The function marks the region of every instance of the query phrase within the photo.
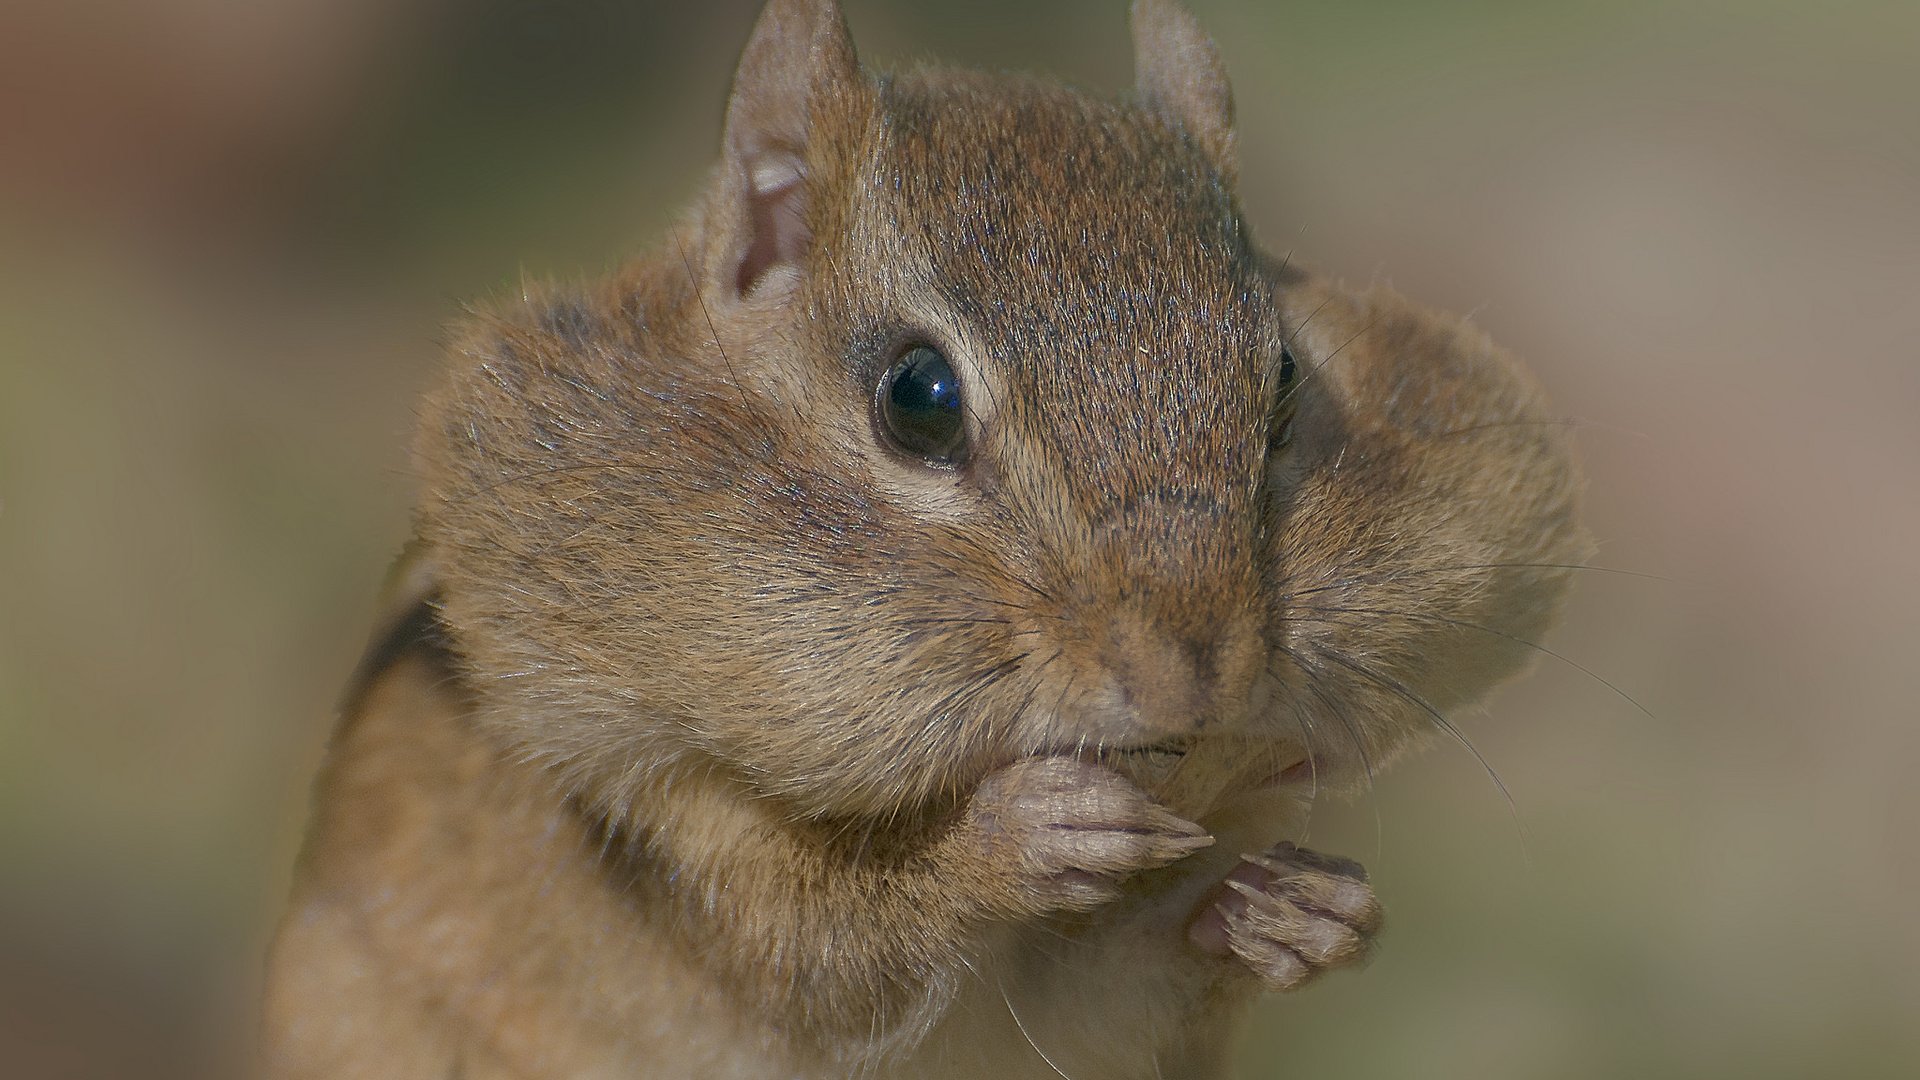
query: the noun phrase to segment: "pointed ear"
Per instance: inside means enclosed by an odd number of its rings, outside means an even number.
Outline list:
[[[1188,134],[1203,149],[1229,185],[1233,183],[1237,168],[1231,91],[1217,47],[1179,0],[1135,0],[1131,13],[1131,28],[1135,49],[1136,89],[1142,103]]]
[[[809,148],[820,112],[837,97],[859,85],[862,76],[837,0],[768,0],[736,69],[727,111],[723,149],[728,220],[734,225],[723,280],[744,296],[776,270],[799,266],[810,245],[809,219]]]

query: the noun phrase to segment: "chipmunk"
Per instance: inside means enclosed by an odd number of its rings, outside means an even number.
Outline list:
[[[771,0],[746,46],[728,102],[721,159],[702,198],[662,246],[601,282],[513,297],[461,323],[420,424],[418,534],[318,781],[315,820],[270,962],[266,1056],[273,1077],[1218,1077],[1243,1003],[1365,956],[1381,910],[1358,865],[1288,844],[1317,795],[1352,788],[1522,665],[1586,549],[1570,450],[1532,378],[1479,332],[1380,289],[1351,292],[1257,248],[1237,206],[1232,100],[1216,47],[1175,0],[1135,2],[1136,90],[1117,102],[1033,78],[934,68],[890,75],[863,71],[833,0]]]

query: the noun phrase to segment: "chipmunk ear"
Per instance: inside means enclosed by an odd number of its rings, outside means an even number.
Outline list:
[[[1135,48],[1136,90],[1142,102],[1188,134],[1205,151],[1228,184],[1233,182],[1236,170],[1232,92],[1217,48],[1190,12],[1177,0],[1135,0],[1131,12],[1131,29]]]
[[[724,279],[740,296],[749,293],[778,270],[798,267],[810,246],[809,209],[810,186],[809,147],[824,108],[861,85],[861,75],[852,42],[836,0],[768,0],[742,55],[734,77],[726,116],[723,154],[731,236]]]

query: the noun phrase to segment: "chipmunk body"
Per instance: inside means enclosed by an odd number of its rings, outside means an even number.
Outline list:
[[[1569,452],[1530,378],[1476,332],[1382,291],[1351,294],[1259,251],[1236,209],[1230,99],[1213,45],[1171,0],[1136,3],[1137,93],[1119,103],[1038,81],[936,69],[880,78],[861,71],[837,8],[825,0],[773,0],[742,57],[713,184],[670,242],[602,283],[516,298],[465,323],[416,447],[426,481],[410,573],[352,697],[318,790],[316,820],[273,960],[267,1051],[274,1076],[1159,1077],[1218,1075],[1239,1003],[1363,956],[1380,916],[1359,867],[1283,843],[1317,793],[1350,787],[1521,664],[1583,550]]]

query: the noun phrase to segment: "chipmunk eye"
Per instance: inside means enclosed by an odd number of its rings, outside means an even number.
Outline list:
[[[923,344],[910,347],[885,374],[878,387],[876,407],[880,430],[901,450],[939,464],[955,463],[964,448],[962,397],[957,377],[948,360],[938,351]]]
[[[1280,362],[1280,393],[1275,413],[1270,422],[1268,449],[1270,454],[1282,449],[1291,439],[1295,407],[1291,401],[1298,374],[1298,364],[1289,346],[1283,346]]]

